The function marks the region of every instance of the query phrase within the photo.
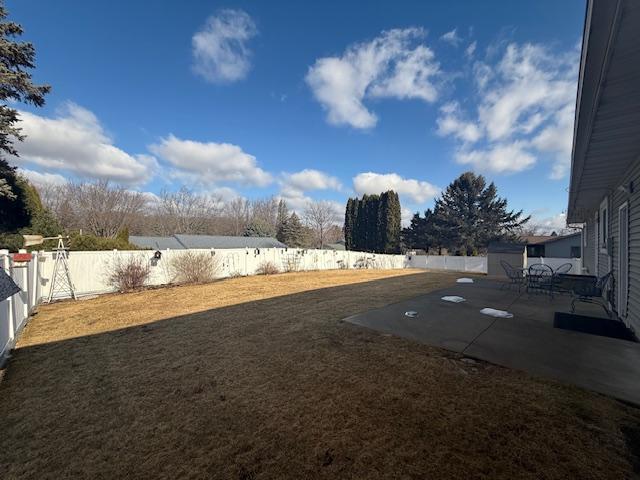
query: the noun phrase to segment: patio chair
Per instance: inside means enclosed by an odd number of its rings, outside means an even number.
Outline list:
[[[562,289],[562,276],[569,273],[574,265],[568,262],[567,263],[561,264],[558,268],[553,271],[553,276],[552,281],[553,283],[552,288],[554,292],[561,293],[568,293],[568,291]]]
[[[561,265],[556,269],[553,271],[554,275],[556,275],[565,274],[570,272],[573,266],[572,263],[567,262]]]
[[[607,303],[603,295],[607,288],[609,282],[612,276],[612,272],[610,272],[601,277],[590,277],[590,281],[577,283],[573,288],[573,298],[571,304],[571,312],[575,314],[575,304],[578,302],[589,303],[599,305],[604,309],[608,317],[610,317],[610,313],[607,307]]]
[[[508,283],[504,283],[501,285],[501,289],[505,286],[509,286],[510,289],[513,286],[517,286],[519,292],[523,284],[525,278],[523,269],[519,269],[514,267],[504,260],[501,260],[500,263],[506,274],[510,282]]]
[[[529,267],[527,277],[527,293],[536,292],[548,293],[553,296],[554,273],[552,268],[549,265],[537,263],[538,264],[533,264]]]

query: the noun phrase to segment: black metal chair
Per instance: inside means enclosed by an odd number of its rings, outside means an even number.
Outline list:
[[[588,277],[592,281],[576,283],[573,287],[573,298],[571,304],[571,312],[575,314],[575,304],[578,302],[589,303],[599,305],[604,309],[608,317],[610,317],[610,313],[607,307],[607,301],[603,296],[612,277],[612,272],[610,272],[601,277]]]
[[[556,269],[553,271],[554,275],[556,275],[565,274],[570,272],[573,266],[572,263],[567,262],[561,265]]]
[[[524,282],[525,277],[524,273],[524,269],[519,269],[514,267],[504,260],[501,260],[500,263],[505,272],[506,276],[511,281],[508,283],[504,283],[501,285],[501,289],[508,285],[510,287],[517,286],[519,292]]]
[[[548,293],[553,297],[553,279],[554,273],[552,268],[549,265],[537,263],[539,264],[533,264],[529,267],[527,277],[527,293],[536,292]]]
[[[568,263],[561,264],[558,268],[553,271],[553,275],[552,282],[553,282],[552,289],[554,293],[568,293],[567,291],[562,289],[562,276],[569,273],[573,267],[572,263]]]

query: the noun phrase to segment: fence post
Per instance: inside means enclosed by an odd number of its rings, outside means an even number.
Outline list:
[[[8,325],[9,341],[13,344],[15,337],[15,325],[14,321],[15,317],[14,312],[14,306],[13,295],[6,299],[8,308],[8,316],[7,321]],[[9,251],[5,249],[0,251],[0,259],[1,267],[4,269],[5,273],[12,277],[11,273]]]
[[[32,261],[32,281],[31,283],[32,287],[31,296],[30,294],[31,300],[31,308],[35,308],[37,304],[38,300],[37,295],[38,273],[39,263],[38,258],[38,253],[34,251],[31,263]]]
[[[25,264],[23,268],[21,265],[20,271],[22,288],[23,291],[19,293],[23,300],[22,311],[23,309],[23,319],[21,323],[25,322],[29,315],[29,299],[30,295],[29,290],[29,285],[28,264]],[[19,253],[27,253],[26,249],[19,249]]]

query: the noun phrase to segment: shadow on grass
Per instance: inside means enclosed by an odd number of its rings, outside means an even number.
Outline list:
[[[128,328],[18,349],[0,385],[0,478],[248,478],[383,478],[391,476],[457,478],[476,472],[491,478],[538,478],[544,471],[546,478],[613,476],[624,477],[631,465],[618,445],[618,423],[632,418],[635,412],[610,400],[489,365],[464,366],[451,354],[339,322],[342,317],[427,292],[428,276],[411,275],[327,288],[223,307]],[[573,403],[594,413],[588,416],[591,426],[572,414]]]

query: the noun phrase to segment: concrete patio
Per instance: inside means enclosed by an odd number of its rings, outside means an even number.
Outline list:
[[[632,342],[556,328],[553,324],[555,312],[569,312],[571,297],[567,295],[558,295],[551,299],[548,295],[534,294],[501,288],[501,282],[488,278],[476,278],[473,284],[461,284],[344,319],[348,322],[434,346],[461,353],[467,356],[569,383],[640,405],[640,344]],[[604,317],[601,307],[579,303],[575,313]],[[507,311],[513,314],[513,318],[497,318],[481,314],[480,310],[486,307]],[[445,294],[464,297],[466,302],[453,303],[440,300]],[[404,315],[408,311],[417,311],[419,316],[412,318]]]

